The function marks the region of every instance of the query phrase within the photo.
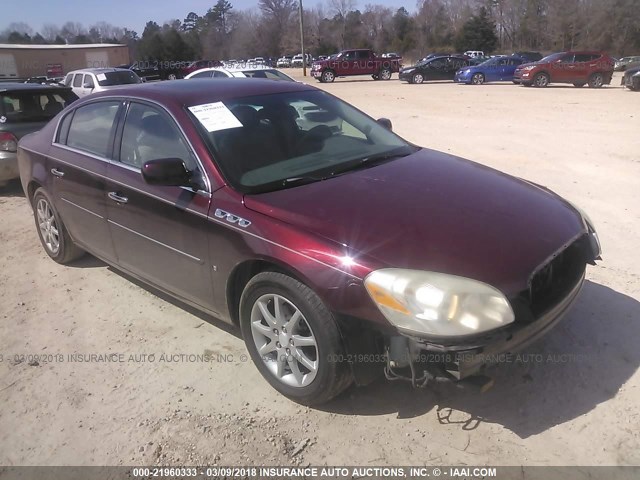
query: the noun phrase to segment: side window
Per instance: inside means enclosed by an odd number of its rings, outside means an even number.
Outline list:
[[[63,144],[67,143],[67,138],[72,118],[73,118],[73,112],[70,112],[61,120],[58,132],[55,141],[58,143]]]
[[[561,62],[562,63],[568,64],[569,63],[574,63],[574,58],[575,58],[574,54],[569,54],[562,57]]]
[[[91,74],[85,74],[83,83],[83,87],[86,85],[87,88],[94,88],[95,86],[93,78]]]
[[[443,68],[445,64],[443,60],[435,60],[431,62],[427,65],[431,68],[437,69],[441,69]]]
[[[212,72],[210,71],[203,71],[205,72],[200,72],[193,75],[191,78],[211,78],[212,74]]]
[[[67,86],[71,86],[72,80],[73,75],[72,74],[68,74],[65,76],[64,83]]]
[[[360,60],[368,60],[369,58],[369,52],[367,51],[358,51],[357,54],[357,59]]]
[[[213,78],[228,78],[226,74],[220,71],[216,71],[218,70],[214,71],[213,72]]]
[[[83,75],[81,74],[75,74],[73,82],[73,87],[81,87],[82,85],[82,81]]]
[[[197,164],[186,143],[175,123],[167,114],[154,107],[145,104],[131,103],[125,121],[120,152],[120,162],[138,168],[142,166],[146,161],[165,158],[181,158],[188,170],[197,170]]]
[[[356,56],[356,52],[350,51],[343,55],[342,60],[350,61],[355,60]]]
[[[119,107],[119,101],[106,101],[102,102],[96,102],[77,108],[70,125],[66,143],[70,147],[76,148],[102,157],[108,157],[109,151],[109,146],[115,118]]]
[[[522,60],[520,59],[510,59],[509,61],[509,65],[520,65],[522,64]]]

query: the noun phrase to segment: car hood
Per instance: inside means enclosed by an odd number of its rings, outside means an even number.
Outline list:
[[[412,155],[370,168],[351,172],[337,177],[293,188],[256,195],[245,195],[245,204],[247,208],[288,223],[345,246],[350,256],[370,268],[394,267],[443,272],[480,280],[496,287],[508,295],[524,290],[533,271],[576,237],[586,231],[581,217],[571,205],[548,190],[473,162],[427,149],[422,149]]]

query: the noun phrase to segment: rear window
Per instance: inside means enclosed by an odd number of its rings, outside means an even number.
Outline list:
[[[136,84],[141,83],[140,78],[133,72],[128,70],[123,70],[121,71],[107,72],[95,74],[100,86],[110,86],[126,84]]]
[[[65,89],[56,89],[58,88],[33,91],[25,91],[3,92],[0,97],[0,111],[5,118],[7,123],[21,123],[47,121],[54,117],[59,112],[78,98],[72,91]]]

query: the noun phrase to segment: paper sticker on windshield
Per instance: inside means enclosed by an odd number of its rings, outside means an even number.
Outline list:
[[[107,79],[105,74],[103,73],[101,73],[96,75],[98,81],[105,81]]]
[[[206,129],[209,132],[241,127],[243,126],[242,124],[226,106],[221,102],[193,106],[188,108]]]

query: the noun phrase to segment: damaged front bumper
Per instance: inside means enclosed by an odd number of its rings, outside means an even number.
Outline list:
[[[417,387],[424,386],[431,380],[440,381],[444,380],[459,381],[483,374],[486,367],[504,361],[509,355],[517,352],[545,334],[557,324],[575,301],[583,285],[584,272],[563,299],[536,320],[526,325],[514,325],[486,335],[452,340],[440,340],[436,343],[420,338],[402,335],[390,338],[387,347],[387,364],[385,372],[388,379],[409,379]]]

